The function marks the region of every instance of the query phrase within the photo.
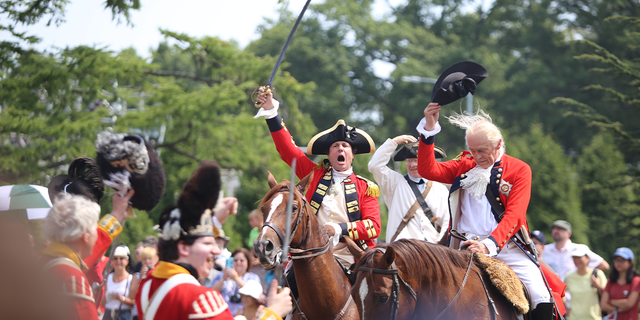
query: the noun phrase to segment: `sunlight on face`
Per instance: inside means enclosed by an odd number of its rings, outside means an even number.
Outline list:
[[[491,168],[500,155],[500,149],[502,141],[501,141],[495,146],[493,146],[486,136],[482,134],[474,134],[476,135],[471,135],[466,138],[469,149],[477,165],[484,169]]]

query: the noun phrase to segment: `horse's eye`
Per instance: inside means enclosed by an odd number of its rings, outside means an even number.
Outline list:
[[[388,301],[389,297],[388,295],[376,295],[376,303],[379,304],[384,304]]]

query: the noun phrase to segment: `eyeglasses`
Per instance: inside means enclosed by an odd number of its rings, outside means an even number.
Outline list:
[[[616,258],[612,261],[614,261],[614,263],[623,263],[628,261],[627,259],[621,258]]]
[[[128,260],[128,258],[124,257],[113,257],[113,260]]]
[[[411,159],[407,159],[404,161],[408,164],[417,164],[418,162],[417,158],[409,158]]]

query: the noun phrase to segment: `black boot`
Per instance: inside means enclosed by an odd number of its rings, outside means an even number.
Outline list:
[[[554,307],[553,303],[549,302],[547,303],[539,303],[535,309],[531,311],[531,319],[534,320],[551,320],[553,319]]]

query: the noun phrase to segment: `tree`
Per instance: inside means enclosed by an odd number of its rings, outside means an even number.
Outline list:
[[[640,138],[636,129],[637,122],[617,121],[608,116],[610,109],[621,111],[614,119],[634,119],[639,115],[640,95],[638,88],[640,81],[640,67],[637,60],[640,18],[613,17],[607,20],[621,22],[628,25],[623,34],[628,41],[624,52],[635,52],[632,58],[622,59],[601,46],[589,40],[580,41],[594,53],[581,54],[575,57],[579,62],[594,62],[603,67],[591,68],[591,72],[602,73],[613,82],[609,85],[594,84],[584,87],[585,90],[601,92],[607,97],[605,101],[594,106],[569,97],[557,97],[551,102],[568,105],[573,109],[565,115],[585,120],[591,127],[599,128],[605,133],[614,137],[619,150],[623,152],[626,158],[631,164],[623,171],[619,161],[620,155],[608,147],[607,139],[597,136],[593,140],[594,146],[585,150],[585,157],[601,157],[602,150],[612,158],[605,162],[606,168],[596,168],[585,160],[583,165],[586,176],[585,195],[596,198],[584,201],[601,200],[596,206],[592,216],[594,222],[603,221],[603,233],[611,233],[615,236],[609,244],[601,244],[602,248],[610,253],[617,246],[629,246],[637,252],[640,250],[635,239],[640,235],[640,219],[637,214],[640,207],[638,196],[640,189],[638,182],[640,171],[635,163],[640,159]],[[601,198],[612,195],[608,191],[615,192],[616,204]],[[601,175],[601,171],[610,173],[606,176]]]
[[[530,129],[529,133],[515,137],[511,140],[507,139],[505,145],[509,154],[524,161],[531,166],[532,174],[532,190],[531,198],[527,212],[527,217],[531,230],[538,229],[544,231],[549,231],[553,222],[560,219],[569,221],[572,225],[572,241],[579,243],[590,244],[587,235],[588,223],[580,205],[580,191],[578,187],[578,175],[570,157],[565,155],[561,147],[551,136],[544,133],[541,124],[533,124]]]

